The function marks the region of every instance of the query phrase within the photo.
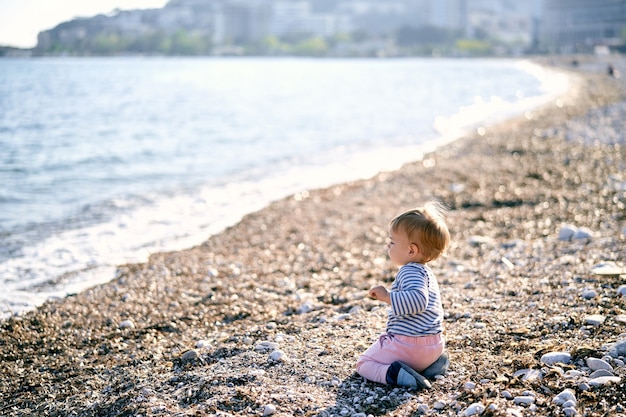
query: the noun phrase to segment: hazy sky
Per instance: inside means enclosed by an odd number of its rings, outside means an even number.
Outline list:
[[[27,48],[34,47],[37,42],[37,36],[40,31],[50,29],[61,23],[77,17],[88,17],[103,13],[108,13],[117,8],[124,10],[150,8],[159,8],[164,6],[168,0],[0,0],[0,46],[11,46]]]

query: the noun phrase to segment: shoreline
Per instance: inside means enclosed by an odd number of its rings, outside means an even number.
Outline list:
[[[422,144],[405,144],[374,140],[364,145],[335,145],[335,150],[321,151],[298,162],[279,159],[270,164],[263,163],[252,171],[238,171],[237,178],[219,177],[199,181],[196,188],[181,192],[159,192],[159,198],[140,192],[132,199],[121,194],[112,201],[106,199],[86,206],[68,207],[68,212],[75,212],[76,219],[61,217],[46,225],[48,232],[39,239],[38,226],[8,229],[8,248],[0,262],[0,274],[3,278],[0,319],[31,309],[48,300],[57,300],[112,280],[118,264],[146,262],[151,253],[184,250],[200,244],[210,236],[238,222],[244,215],[261,209],[269,203],[305,189],[327,188],[333,184],[370,178],[380,171],[392,171],[459,137],[475,124],[492,125],[517,113],[521,114],[552,97],[566,85],[567,76],[556,76],[530,61],[518,59],[509,62],[498,58],[495,65],[480,61],[479,67],[495,67],[507,73],[509,69],[520,72],[516,77],[532,76],[536,83],[522,95],[521,90],[512,98],[518,86],[508,85],[483,90],[498,90],[497,101],[486,92],[484,99],[462,107],[451,113],[439,112],[432,118],[416,117],[414,139]],[[20,215],[9,203],[7,214],[9,218]],[[452,64],[455,72],[461,70],[458,64]],[[328,130],[320,129],[320,133],[333,134]],[[449,63],[430,68],[449,67]],[[141,199],[145,199],[145,205],[135,203]],[[84,220],[93,215],[94,221]],[[142,189],[141,180],[136,188]]]
[[[121,266],[115,280],[1,323],[3,415],[195,415],[261,415],[274,409],[274,415],[408,415],[412,413],[457,415],[475,403],[496,407],[495,415],[508,415],[506,409],[515,409],[518,415],[562,415],[561,407],[552,400],[566,387],[576,393],[577,411],[591,416],[624,412],[626,368],[618,357],[610,364],[621,382],[583,390],[581,379],[568,379],[540,361],[544,353],[568,351],[574,360],[563,369],[585,371],[576,361],[605,356],[604,346],[620,340],[626,308],[625,296],[617,293],[620,275],[604,277],[589,272],[593,266],[611,261],[624,267],[624,193],[607,185],[610,178],[624,182],[625,143],[586,145],[571,135],[590,109],[625,100],[623,84],[600,73],[586,73],[584,88],[554,104],[455,141],[398,170],[366,179],[296,194],[249,215],[201,245],[188,250],[152,255],[147,263]],[[447,258],[432,264],[441,287],[446,317],[446,336],[452,357],[451,373],[435,382],[433,390],[415,392],[363,382],[352,370],[356,358],[384,328],[386,308],[364,296],[367,289],[380,282],[389,285],[394,273],[384,250],[387,223],[394,214],[433,196],[438,197],[451,208],[447,219],[454,239]],[[591,230],[594,236],[587,240],[562,241],[557,238],[564,223]],[[588,325],[586,317],[594,315],[606,317],[599,325]],[[518,405],[514,398],[526,396],[534,399]],[[609,114],[599,124],[622,116]],[[580,136],[598,133],[582,129]]]

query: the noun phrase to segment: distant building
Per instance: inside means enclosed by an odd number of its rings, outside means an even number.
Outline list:
[[[608,46],[621,45],[623,33],[626,28],[626,0],[545,0],[544,7],[542,30],[542,43],[545,49],[550,52],[570,53],[577,52],[590,52],[599,46]]]
[[[468,0],[431,0],[429,3],[430,14],[428,22],[431,26],[453,30],[465,30],[467,26],[468,16],[468,11],[467,6]]]

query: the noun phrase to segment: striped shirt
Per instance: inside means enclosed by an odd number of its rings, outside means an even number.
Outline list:
[[[387,333],[408,336],[422,336],[443,333],[443,311],[438,284],[434,274],[428,266],[416,263],[410,263],[401,267],[392,285],[390,293],[391,306],[387,323]]]

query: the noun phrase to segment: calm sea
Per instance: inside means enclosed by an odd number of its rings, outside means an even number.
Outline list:
[[[395,169],[468,130],[532,109],[567,88],[568,79],[521,60],[369,59],[108,58],[74,59],[0,59],[0,314],[4,316],[32,308],[50,298],[61,297],[114,278],[115,265],[145,260],[150,253],[192,247],[274,200],[302,191],[374,175],[378,171]]]

